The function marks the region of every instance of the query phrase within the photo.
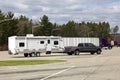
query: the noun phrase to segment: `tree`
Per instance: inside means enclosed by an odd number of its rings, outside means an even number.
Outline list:
[[[69,21],[62,30],[62,36],[69,37],[74,37],[78,36],[75,28],[75,22],[73,21]]]
[[[31,34],[32,32],[32,27],[33,23],[32,25],[32,20],[28,20],[30,19],[25,16],[21,15],[18,20],[18,25],[17,23],[18,28],[17,31],[17,35],[20,35],[25,36],[27,34]]]
[[[10,12],[8,12],[5,16],[3,13],[4,18],[2,19],[3,21],[1,24],[0,29],[2,32],[1,36],[0,37],[0,44],[2,47],[3,49],[4,47],[7,48],[8,37],[11,36],[16,35],[17,31],[15,30],[17,30],[17,26],[15,25],[17,25],[17,21],[14,17],[14,13]]]
[[[99,22],[99,24],[96,30],[97,30],[98,34],[98,38],[99,37],[107,39],[109,37],[110,31],[110,26],[108,22]]]
[[[116,34],[118,32],[119,28],[117,25],[113,28],[113,33]]]
[[[3,25],[1,21],[5,19],[5,15],[3,14],[1,10],[0,11],[0,46],[3,45],[3,34],[4,30],[3,29]]]
[[[39,32],[37,33],[40,33],[36,35],[50,36],[53,28],[53,24],[51,22],[50,23],[48,18],[45,14],[40,20],[41,20],[39,24],[39,29],[38,27]]]

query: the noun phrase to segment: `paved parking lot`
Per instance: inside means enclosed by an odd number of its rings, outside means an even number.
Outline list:
[[[81,55],[77,56],[71,55],[73,56],[69,56],[65,54],[60,54],[44,55],[43,53],[41,57],[32,57],[24,58],[23,55],[7,55],[7,53],[6,51],[0,52],[0,60],[24,60],[22,59],[28,60],[33,59],[31,60],[38,59],[45,59],[52,60],[56,59],[61,60],[59,59],[66,60],[66,62],[58,63],[48,64],[38,65],[30,66],[32,65],[24,66],[17,66],[0,67],[0,80],[120,80],[120,48],[119,48],[116,47],[111,50],[103,50],[103,51],[101,55],[91,55],[88,53],[82,53]]]

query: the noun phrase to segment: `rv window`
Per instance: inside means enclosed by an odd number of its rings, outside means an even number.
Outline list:
[[[20,42],[19,45],[19,47],[24,47],[24,43],[22,42]]]
[[[54,45],[58,45],[58,41],[54,41]]]
[[[44,44],[44,41],[40,41],[40,44]]]

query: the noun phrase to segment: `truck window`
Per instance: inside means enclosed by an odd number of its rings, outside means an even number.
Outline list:
[[[19,45],[19,47],[24,47],[25,46],[23,42],[20,42]]]
[[[85,43],[85,46],[88,47],[89,47],[89,44]]]
[[[54,45],[58,45],[58,41],[54,41]]]
[[[94,45],[90,43],[86,43],[85,46],[88,47],[94,47]]]
[[[89,47],[96,47],[92,44],[89,44]]]
[[[40,44],[44,44],[44,41],[40,41]]]
[[[83,47],[83,44],[79,44],[78,47]]]

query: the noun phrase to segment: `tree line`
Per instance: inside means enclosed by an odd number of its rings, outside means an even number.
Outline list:
[[[4,14],[0,9],[0,50],[5,49],[7,49],[8,39],[9,36],[26,36],[26,34],[33,34],[37,36],[54,36],[71,37],[98,37],[105,38],[107,39],[110,35],[111,30],[110,27],[109,22],[101,22],[97,23],[93,22],[83,22],[85,21],[78,23],[74,21],[69,21],[65,24],[60,25],[55,23],[50,22],[49,18],[47,17],[49,16],[43,15],[38,22],[31,21],[33,20],[28,18],[28,17],[22,15],[17,18],[14,17],[14,13],[10,12],[9,12],[6,14]],[[118,31],[118,26],[115,26],[115,28],[112,28],[112,32],[114,33]]]

